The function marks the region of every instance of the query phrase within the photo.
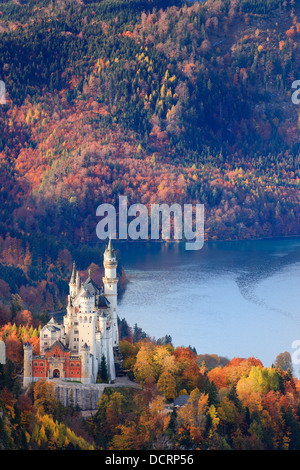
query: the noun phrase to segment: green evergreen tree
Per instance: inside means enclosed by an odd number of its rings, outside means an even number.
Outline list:
[[[103,354],[101,358],[100,367],[100,374],[102,382],[107,383],[108,381],[108,375],[107,362],[105,357],[104,354]]]

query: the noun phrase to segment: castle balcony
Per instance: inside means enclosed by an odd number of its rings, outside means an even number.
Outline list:
[[[104,267],[110,267],[115,268],[117,265],[118,264],[116,260],[112,259],[110,259],[106,258],[104,261]]]
[[[102,278],[103,282],[106,282],[111,284],[119,282],[118,281],[118,279],[116,278],[112,278],[104,277]]]

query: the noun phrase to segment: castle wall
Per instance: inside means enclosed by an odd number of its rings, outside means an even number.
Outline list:
[[[108,372],[111,380],[115,380],[115,368],[114,359],[112,342],[112,338],[110,337],[107,342],[107,362]]]
[[[47,377],[48,368],[46,359],[42,358],[35,358],[32,362],[32,374],[33,380],[38,379],[42,379]]]
[[[100,398],[103,393],[105,386],[104,384],[85,385],[83,384],[60,384],[55,384],[56,386],[55,390],[56,396],[62,404],[64,406],[79,406],[81,410],[93,410],[97,409],[97,404]]]
[[[90,347],[91,354],[96,354],[95,335],[95,320],[96,322],[95,314],[91,313],[90,314],[86,313],[81,313],[81,311],[78,315],[79,328],[79,345],[80,349],[85,343]]]

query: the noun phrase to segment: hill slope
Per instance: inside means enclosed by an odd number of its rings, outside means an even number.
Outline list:
[[[65,248],[65,265],[69,266],[75,244],[96,241],[96,207],[103,202],[117,202],[118,195],[127,194],[129,202],[204,203],[206,236],[211,239],[235,239],[299,234],[300,159],[299,106],[291,103],[292,82],[300,77],[299,55],[300,21],[299,2],[275,0],[209,0],[203,3],[174,0],[104,0],[95,2],[76,0],[25,0],[21,3],[8,1],[0,2],[0,78],[6,84],[7,104],[0,106],[1,217],[0,232],[0,261],[5,265],[19,265],[30,278],[42,266],[62,268],[59,260]],[[35,274],[39,281],[45,274]]]

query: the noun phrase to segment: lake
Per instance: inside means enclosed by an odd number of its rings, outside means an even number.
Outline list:
[[[183,244],[145,243],[141,242],[123,243],[113,243],[120,250],[122,262],[129,281],[125,292],[119,300],[118,314],[121,319],[125,318],[132,328],[136,322],[147,334],[157,339],[167,334],[171,335],[174,346],[191,346],[196,348],[198,354],[217,354],[229,358],[254,356],[260,359],[266,367],[271,366],[278,354],[287,351],[293,353],[292,343],[300,338],[300,238],[290,239],[231,242],[206,242],[200,251],[186,251]],[[294,373],[298,376],[299,365],[294,365]]]

